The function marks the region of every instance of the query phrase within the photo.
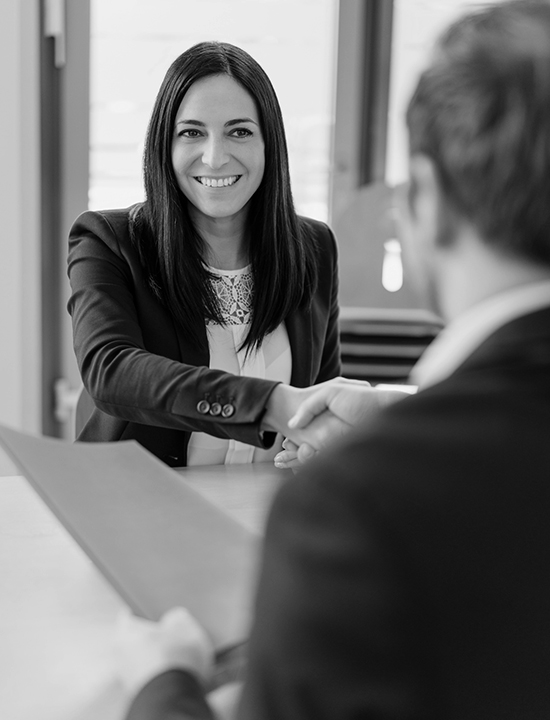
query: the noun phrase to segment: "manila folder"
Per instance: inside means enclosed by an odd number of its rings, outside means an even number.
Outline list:
[[[107,443],[78,443],[28,435],[0,425],[0,442],[26,478],[65,527],[134,612],[147,619],[158,620],[165,611],[177,605],[184,605],[206,629],[219,653],[245,641],[248,636],[260,539],[207,500],[185,482],[183,478],[134,441]]]

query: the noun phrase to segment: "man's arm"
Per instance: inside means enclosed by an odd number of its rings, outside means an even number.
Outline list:
[[[358,717],[408,720],[420,717],[417,675],[423,672],[417,656],[423,626],[407,585],[407,575],[400,575],[401,559],[393,557],[393,541],[369,491],[369,477],[364,476],[371,448],[364,448],[362,438],[351,447],[345,441],[338,452],[313,461],[279,493],[271,513],[266,536],[253,633],[250,642],[249,668],[238,720],[351,720]]]

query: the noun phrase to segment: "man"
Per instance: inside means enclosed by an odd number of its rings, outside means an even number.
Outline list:
[[[419,277],[448,324],[415,371],[420,391],[361,423],[363,388],[325,385],[305,406],[291,425],[302,426],[315,415],[318,428],[331,413],[358,427],[312,462],[278,494],[268,524],[246,683],[236,717],[248,720],[295,719],[540,719],[550,717],[550,239],[550,4],[518,0],[484,9],[455,23],[442,38],[429,68],[422,75],[407,114],[410,139],[410,237]],[[200,636],[181,645],[172,665],[182,667],[157,677],[140,691],[129,718],[210,717],[194,676],[207,661],[206,645]],[[193,623],[180,614],[173,623],[185,635]],[[160,647],[158,628],[150,631]],[[156,669],[170,667],[161,657]],[[316,448],[314,431],[308,442]]]

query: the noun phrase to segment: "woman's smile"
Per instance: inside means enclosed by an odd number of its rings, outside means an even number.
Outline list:
[[[198,176],[194,178],[197,181],[204,186],[211,188],[217,188],[228,187],[233,185],[240,179],[241,175],[232,175],[234,176],[218,177],[214,177]]]

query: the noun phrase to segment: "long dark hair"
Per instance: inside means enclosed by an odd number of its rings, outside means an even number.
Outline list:
[[[296,214],[291,192],[286,141],[280,107],[270,80],[257,62],[243,50],[227,43],[203,42],[192,47],[177,58],[169,68],[157,96],[147,132],[144,154],[144,177],[146,201],[134,215],[131,233],[149,277],[149,283],[154,293],[162,300],[181,327],[200,345],[206,337],[199,330],[206,319],[222,322],[219,306],[208,281],[209,274],[203,263],[203,241],[190,217],[187,200],[179,189],[171,161],[171,146],[176,115],[182,99],[193,83],[204,77],[223,74],[230,76],[250,94],[256,104],[265,147],[265,170],[260,186],[251,199],[248,214],[249,255],[254,281],[251,326],[242,347],[249,349],[260,346],[266,334],[270,333],[294,310],[309,303],[317,283],[315,241]]]

